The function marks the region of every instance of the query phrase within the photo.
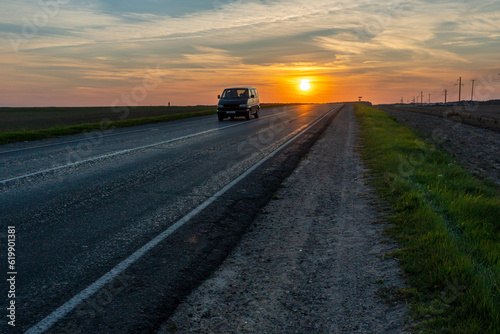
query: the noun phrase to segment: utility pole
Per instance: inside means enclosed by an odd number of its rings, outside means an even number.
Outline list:
[[[461,89],[462,85],[461,80],[461,76],[459,79],[459,105],[461,101]]]
[[[431,93],[429,93],[429,104],[431,104]]]
[[[444,102],[445,107],[447,104],[447,89],[445,89],[444,92],[445,99]]]
[[[472,85],[471,100],[471,107],[473,104],[473,100],[474,88],[474,84],[476,80],[472,80]]]
[[[422,107],[423,104],[423,91],[421,91],[421,96],[420,103]]]
[[[459,101],[458,101],[460,105],[461,99],[461,93],[462,81],[460,76],[459,78],[459,85],[458,83],[459,89]],[[455,86],[457,85],[456,83]]]

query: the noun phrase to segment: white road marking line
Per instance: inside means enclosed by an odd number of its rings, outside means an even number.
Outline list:
[[[331,110],[321,117],[312,123],[307,124],[295,131],[296,135],[251,167],[242,174],[197,207],[149,242],[136,251],[96,281],[76,295],[67,302],[58,308],[38,323],[26,331],[26,334],[35,334],[42,333],[51,328],[57,322],[74,309],[80,304],[110,282],[143,256],[147,252],[156,246],[172,234],[178,229],[208,206],[260,166],[311,128],[333,112],[338,110],[340,106]]]
[[[212,129],[189,135],[176,138],[161,142],[124,150],[96,157],[89,159],[55,167],[48,169],[35,172],[7,179],[1,180],[0,184],[4,184],[8,182],[17,180],[45,173],[79,165],[86,163],[111,157],[124,154],[143,149],[161,145],[190,138],[201,135],[232,127],[241,125],[248,124],[246,121],[241,123],[235,124],[217,128]],[[276,114],[271,115],[260,118],[261,120],[276,116]]]
[[[0,155],[5,154],[35,149],[48,147],[53,146],[59,146],[63,145],[77,142],[86,141],[86,137],[85,139],[81,139],[63,142],[59,143],[55,143],[31,147],[23,148],[7,151],[0,151]],[[106,134],[101,136],[102,138],[115,136],[133,133],[139,132],[150,131],[157,131],[164,127],[170,126],[171,124],[161,126],[157,127],[153,127],[145,129],[130,131],[110,134]],[[188,124],[199,121],[190,120],[188,123],[188,121],[184,124]],[[276,115],[274,114],[269,116],[263,117],[260,119],[264,119]],[[207,118],[212,116],[200,116]],[[88,133],[99,132],[97,131],[92,131]],[[108,129],[104,131],[109,131]],[[154,123],[157,124],[159,123]]]
[[[234,124],[222,127],[212,129],[200,132],[193,134],[180,137],[156,143],[138,147],[124,150],[108,154],[103,155],[89,159],[76,162],[51,168],[7,179],[1,180],[0,184],[5,184],[5,183],[41,174],[58,170],[70,167],[79,165],[90,162],[107,158],[124,154],[132,152],[143,149],[149,148],[190,138],[213,132],[232,127],[243,125],[249,123],[243,122],[242,123]],[[261,118],[264,119],[275,115],[272,115]]]
[[[24,148],[7,151],[0,152],[0,154],[5,154],[36,149],[54,146],[61,146],[67,144],[84,141],[89,140],[86,138],[82,139],[81,139],[63,142],[59,143],[55,143]],[[109,137],[126,134],[134,133],[139,132],[149,131],[152,129],[143,129],[141,130],[132,131],[126,132],[118,133],[102,135],[99,137],[104,138]],[[85,133],[94,134],[100,132],[98,131],[90,131]],[[107,131],[109,130],[104,130]]]
[[[37,146],[18,149],[8,151],[0,152],[0,156],[2,154],[12,153],[16,152],[29,150],[54,146],[58,146],[72,143],[84,141],[89,140],[86,138],[82,139],[81,139],[63,142],[59,143],[55,143],[44,145]],[[139,132],[150,131],[158,131],[160,127],[161,128],[171,125],[172,124],[167,124],[169,125],[164,125],[156,128],[152,127],[145,129],[130,131],[110,134],[106,134],[101,136],[102,138],[115,136],[133,133]],[[90,134],[94,133],[98,133],[100,131],[91,131]],[[192,123],[194,122],[192,121],[190,122],[186,122],[187,124]],[[106,130],[104,131],[108,131],[110,130]]]

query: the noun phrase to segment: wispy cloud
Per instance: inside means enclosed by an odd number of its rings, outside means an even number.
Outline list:
[[[270,75],[281,78],[291,71],[333,77],[340,74],[361,80],[371,73],[378,71],[396,76],[408,77],[408,68],[435,68],[453,73],[477,69],[478,64],[490,69],[499,50],[500,8],[499,2],[403,1],[385,2],[373,0],[347,1],[316,0],[218,1],[211,2],[191,1],[194,6],[191,10],[180,2],[169,1],[148,2],[141,8],[138,3],[97,0],[82,2],[74,0],[4,0],[0,5],[0,51],[3,55],[0,66],[12,79],[11,88],[17,85],[17,94],[29,96],[29,91],[23,91],[24,84],[41,85],[49,79],[54,89],[70,90],[74,87],[107,87],[112,90],[139,82],[146,66],[160,65],[180,82],[187,82],[204,88],[212,70],[223,74],[228,83],[242,73],[264,84],[274,80],[263,76]],[[423,80],[433,80],[426,75],[416,76]],[[217,79],[224,83],[220,75]]]

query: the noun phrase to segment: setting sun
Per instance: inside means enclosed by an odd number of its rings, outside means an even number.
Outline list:
[[[300,89],[304,91],[306,91],[310,89],[311,87],[310,83],[308,82],[311,81],[307,79],[303,79],[302,81],[301,79]]]

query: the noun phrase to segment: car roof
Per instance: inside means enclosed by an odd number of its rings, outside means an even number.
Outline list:
[[[257,89],[254,87],[228,87],[230,88],[226,88],[223,90],[232,89]]]

